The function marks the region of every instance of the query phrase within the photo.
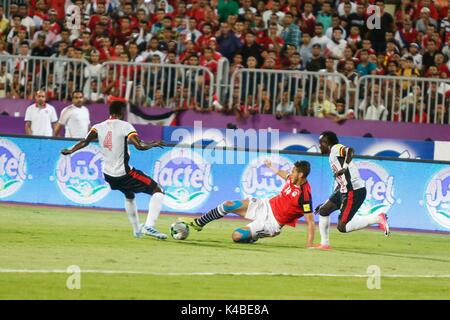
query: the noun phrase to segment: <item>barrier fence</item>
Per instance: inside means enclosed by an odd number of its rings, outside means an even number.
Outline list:
[[[343,75],[338,73],[318,72],[311,72],[286,70],[238,69],[232,74],[230,84],[229,109],[238,109],[252,113],[269,113],[281,115],[307,115],[319,117],[323,117],[332,110],[333,101],[343,99],[345,107],[349,105],[348,81]]]
[[[436,124],[450,124],[449,112],[450,100],[450,79],[430,78],[418,78],[393,76],[376,76],[371,75],[362,77],[358,80],[356,88],[355,105],[358,111],[355,114],[357,118],[369,120],[378,120],[398,122],[433,123]]]
[[[250,69],[239,69],[232,72],[228,61],[224,58],[219,61],[217,70],[214,74],[208,68],[200,66],[162,63],[137,63],[110,61],[99,64],[91,64],[83,60],[53,57],[49,58],[26,56],[0,55],[0,98],[19,98],[32,99],[34,90],[42,89],[46,91],[49,99],[62,100],[70,100],[74,89],[83,90],[88,102],[104,102],[107,95],[125,96],[138,105],[150,107],[164,107],[202,110],[212,110],[217,107],[216,99],[230,112],[238,112],[245,115],[256,113],[274,114],[279,116],[298,115],[320,117],[354,117],[358,119],[441,124],[450,124],[450,79],[404,77],[396,76],[364,76],[354,81],[349,81],[342,73],[311,72],[292,70]]]

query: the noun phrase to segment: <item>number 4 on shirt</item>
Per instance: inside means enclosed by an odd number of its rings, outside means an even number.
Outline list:
[[[108,131],[103,142],[103,147],[109,150],[110,151],[112,151],[112,131]]]

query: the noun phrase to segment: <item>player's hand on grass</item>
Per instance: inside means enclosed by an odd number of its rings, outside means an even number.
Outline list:
[[[67,149],[63,149],[62,151],[61,149],[61,154],[66,155],[70,155],[72,153],[71,150]]]

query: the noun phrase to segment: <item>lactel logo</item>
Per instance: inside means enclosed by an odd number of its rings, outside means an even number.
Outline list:
[[[110,192],[110,187],[104,179],[102,172],[102,156],[99,148],[94,146],[89,146],[68,156],[61,155],[57,163],[56,174],[57,185],[63,194],[70,200],[79,204],[89,204],[97,202],[105,197]]]
[[[22,186],[27,177],[26,172],[26,156],[17,145],[6,139],[0,139],[0,198],[5,198],[16,193]]]
[[[435,174],[431,180],[428,184],[425,194],[425,202],[429,213],[434,220],[440,225],[450,230],[450,167],[442,170]]]
[[[207,200],[212,190],[212,182],[211,165],[206,163],[202,157],[197,153],[189,149],[175,149],[163,155],[159,160],[155,162],[154,171],[154,179],[164,188],[166,196],[164,204],[172,209],[181,210],[186,210],[193,209],[199,206]]]
[[[365,185],[367,190],[367,195],[365,201],[358,212],[358,214],[363,215],[387,213],[395,201],[394,196],[394,177],[388,174],[388,172],[382,167],[372,162],[366,161],[360,161],[355,163],[357,164],[361,178],[365,181]]]
[[[282,178],[277,175],[264,164],[264,160],[268,158],[267,156],[262,156],[253,160],[245,169],[241,181],[241,193],[244,198],[270,198],[278,194],[285,182]],[[277,156],[273,157],[270,157],[273,166],[283,170],[290,171],[294,166],[291,161],[283,157]]]

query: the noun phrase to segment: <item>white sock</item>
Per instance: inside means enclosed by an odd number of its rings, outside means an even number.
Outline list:
[[[329,216],[323,216],[319,215],[319,229],[321,237],[321,245],[329,245],[329,236],[330,220]]]
[[[377,224],[381,222],[381,218],[377,215],[360,216],[356,214],[355,215],[351,220],[351,221],[346,224],[346,232],[349,232],[365,228],[366,227],[373,224]]]
[[[147,227],[154,227],[158,218],[163,204],[164,194],[159,192],[158,193],[154,193],[151,198],[149,204],[149,209],[147,219],[145,225]]]
[[[125,209],[127,213],[128,218],[132,226],[135,233],[140,231],[139,219],[135,199],[125,199]]]

